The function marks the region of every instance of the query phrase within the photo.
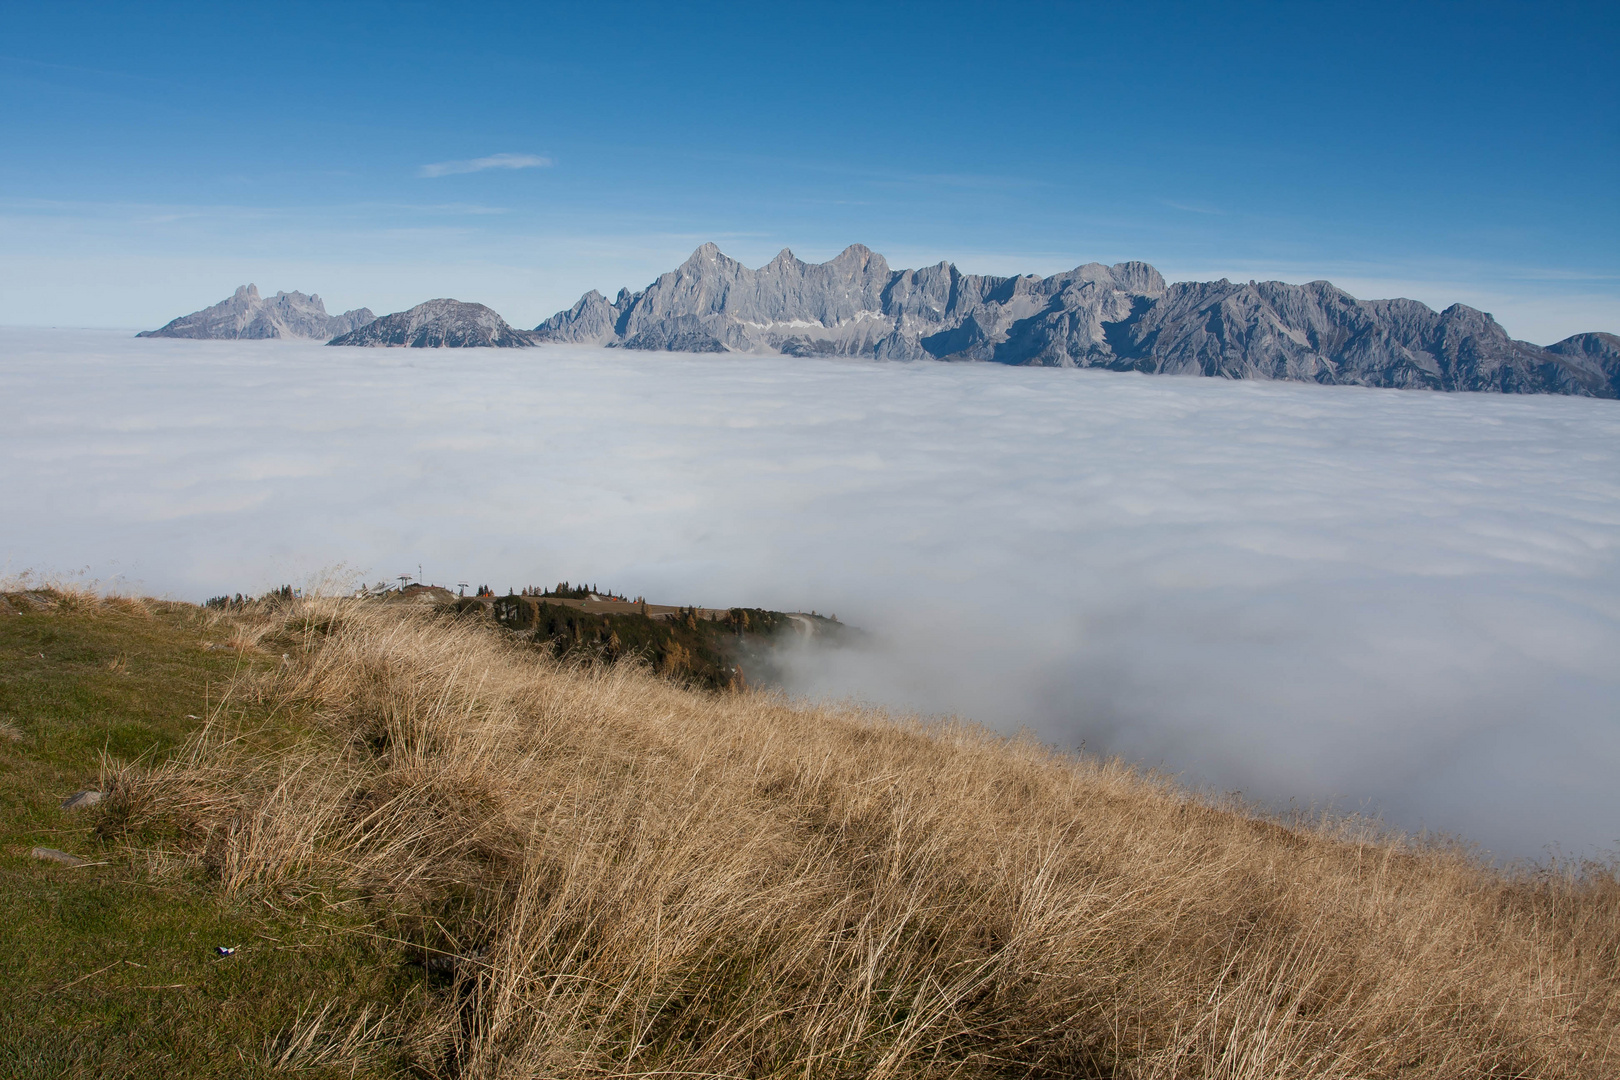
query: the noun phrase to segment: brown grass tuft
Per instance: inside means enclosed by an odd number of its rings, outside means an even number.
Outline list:
[[[149,620],[156,610],[176,606],[172,603],[104,591],[95,583],[39,578],[31,573],[0,580],[0,610],[35,612],[53,610],[69,613],[92,614],[112,612]]]
[[[352,1069],[365,1063],[393,1040],[388,1033],[389,1019],[387,1011],[364,1008],[352,1016],[334,1016],[337,1002],[328,1002],[318,1009],[312,1007],[305,1009],[287,1029],[268,1038],[265,1043],[262,1063],[272,1070],[293,1072],[347,1065]]]
[[[138,618],[149,619],[153,617],[153,611],[154,603],[141,598],[123,595],[110,595],[103,598],[101,602],[103,607],[109,610]]]
[[[1427,848],[1352,821],[1292,827],[1203,801],[1116,763],[1076,758],[964,724],[926,725],[866,709],[803,706],[757,691],[715,697],[686,691],[639,668],[565,666],[486,628],[367,604],[318,601],[237,616],[235,638],[290,655],[271,675],[242,677],[231,693],[271,701],[313,728],[298,744],[270,749],[217,717],[172,761],[111,776],[108,827],[164,836],[172,852],[215,874],[223,890],[279,903],[288,890],[369,903],[378,933],[410,944],[436,986],[425,1018],[401,1032],[418,1069],[441,1076],[1069,1076],[1149,1078],[1610,1077],[1620,1063],[1620,887],[1612,866],[1502,873],[1461,851]],[[336,1025],[318,1012],[266,1049],[266,1062],[289,1067],[338,1029],[379,1037],[368,1018]]]

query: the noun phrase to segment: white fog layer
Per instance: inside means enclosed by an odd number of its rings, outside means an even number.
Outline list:
[[[299,582],[341,563],[375,580],[407,573],[509,588],[581,579],[666,602],[819,610],[871,631],[871,648],[802,656],[796,689],[953,713],[1178,772],[1191,783],[1264,800],[1374,810],[1398,826],[1457,832],[1503,856],[1606,853],[1620,832],[1620,403],[1592,399],[1394,391],[980,365],[847,363],[792,358],[655,354],[577,347],[506,350],[332,349],[309,343],[137,340],[117,332],[0,329],[0,569],[122,578],[131,590],[188,599]]]

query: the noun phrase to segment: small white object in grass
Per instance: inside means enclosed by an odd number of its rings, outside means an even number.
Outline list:
[[[227,957],[233,955],[236,951],[236,947],[217,946],[215,952],[222,957]]]

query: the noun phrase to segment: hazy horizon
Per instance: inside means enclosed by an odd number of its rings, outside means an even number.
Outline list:
[[[400,307],[346,301],[336,302],[320,289],[263,285],[254,277],[225,288],[214,299],[185,301],[197,305],[161,318],[155,317],[144,324],[84,321],[38,322],[23,321],[4,324],[17,328],[50,328],[127,330],[132,333],[155,329],[174,319],[214,305],[227,298],[238,286],[251,284],[259,287],[262,294],[269,296],[281,291],[319,295],[329,313],[336,315],[346,310],[367,307],[379,316],[410,308],[426,300],[448,295],[443,292],[408,302],[399,301]],[[1497,312],[1491,309],[1507,302],[1509,311],[1518,311],[1516,299],[1508,294],[1472,292],[1468,299],[1436,299],[1446,286],[1433,282],[1404,282],[1375,278],[1342,277],[1331,282],[1359,300],[1384,300],[1398,298],[1417,299],[1436,311],[1442,311],[1453,303],[1465,303],[1496,317]],[[495,309],[511,325],[522,328],[532,327],[561,311],[566,311],[579,298],[593,289],[609,297],[615,296],[619,288],[592,286],[581,290],[577,296],[536,318],[515,318],[474,295],[458,296],[453,299],[483,303]],[[1260,277],[1210,271],[1205,274],[1180,275],[1168,273],[1164,275],[1168,282],[1217,280],[1223,277],[1235,280],[1288,280],[1292,285],[1320,279],[1297,275],[1291,279]],[[1073,269],[1069,266],[1033,271],[1008,268],[1003,271],[977,270],[945,258],[964,273],[978,273],[990,276],[1015,276],[1019,274],[1036,273],[1043,277]],[[1540,302],[1538,309],[1545,315],[1556,308],[1563,323],[1546,322],[1545,325],[1569,325],[1570,311],[1580,309],[1580,298],[1565,297],[1558,303]],[[621,285],[634,293],[650,287],[660,275],[676,268],[687,256],[683,256],[639,284]],[[901,270],[936,264],[942,260],[936,259],[928,263],[906,264],[889,260],[892,269]],[[754,269],[762,268],[776,255],[774,251],[771,256],[752,262],[742,258],[737,260]],[[824,262],[836,255],[836,251],[821,257],[806,257],[795,249],[794,254],[806,262]],[[1542,340],[1534,340],[1534,344],[1547,345],[1570,335],[1564,334],[1556,338],[1541,334]],[[1616,304],[1613,314],[1614,325],[1620,328],[1620,304]],[[1605,327],[1587,327],[1585,331],[1570,331],[1576,333],[1593,331],[1616,332]],[[1452,285],[1454,291],[1469,292],[1477,286]],[[1504,325],[1510,335],[1521,340],[1533,340],[1524,335],[1514,333],[1511,327]],[[723,253],[735,258],[725,245],[719,245]]]

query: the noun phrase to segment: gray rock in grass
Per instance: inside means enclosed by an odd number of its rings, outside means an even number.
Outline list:
[[[70,812],[95,806],[104,799],[105,794],[98,790],[86,789],[74,793],[60,803],[60,809]]]
[[[37,846],[32,849],[31,856],[39,860],[55,862],[70,867],[85,865],[87,861],[78,857],[56,849],[41,846]]]

